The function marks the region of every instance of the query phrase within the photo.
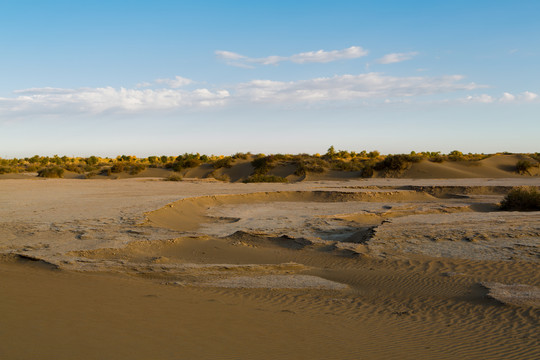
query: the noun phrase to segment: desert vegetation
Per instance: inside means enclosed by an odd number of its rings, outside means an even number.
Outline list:
[[[535,164],[531,161],[525,160],[519,160],[516,164],[516,172],[518,172],[520,174],[530,174],[530,172],[531,168],[539,166],[537,165],[539,164]]]
[[[103,177],[136,176],[148,169],[163,169],[183,175],[190,169],[203,165],[215,169],[204,177],[212,177],[222,181],[230,181],[226,170],[240,164],[250,163],[254,171],[241,180],[249,182],[282,182],[288,180],[277,175],[274,169],[286,167],[294,169],[294,180],[301,180],[312,174],[324,174],[330,172],[347,172],[349,177],[398,177],[415,163],[426,161],[437,163],[450,162],[462,162],[469,165],[480,165],[480,161],[496,154],[465,154],[456,150],[446,154],[439,152],[412,152],[408,154],[382,154],[377,151],[356,151],[337,150],[332,146],[323,154],[262,154],[238,153],[229,156],[203,155],[196,153],[186,153],[176,156],[165,155],[142,158],[131,155],[122,155],[112,158],[95,156],[83,157],[71,157],[55,155],[51,157],[38,155],[24,158],[0,159],[0,174],[33,173],[40,177],[96,178]],[[520,156],[515,166],[515,173],[522,175],[534,175],[533,170],[540,166],[540,152],[530,154],[511,154]]]
[[[540,191],[535,187],[518,187],[513,189],[507,194],[503,200],[500,205],[500,210],[515,211],[540,211]]]
[[[64,173],[64,169],[63,169],[58,166],[53,166],[49,167],[43,168],[38,171],[38,177],[53,178],[62,178]]]

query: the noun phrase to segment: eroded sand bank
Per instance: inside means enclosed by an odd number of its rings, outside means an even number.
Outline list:
[[[540,212],[499,212],[496,205],[513,185],[540,185],[538,177],[507,179],[421,180],[385,179],[339,182],[326,181],[291,184],[236,184],[187,181],[176,183],[144,179],[91,181],[71,180],[5,180],[0,183],[0,249],[2,253],[0,307],[5,320],[0,327],[0,336],[13,345],[0,349],[1,358],[53,357],[58,358],[95,358],[106,352],[117,358],[373,358],[500,358],[539,358],[540,350],[537,334],[540,307],[535,295],[539,286]],[[519,303],[487,295],[525,288],[532,295]]]

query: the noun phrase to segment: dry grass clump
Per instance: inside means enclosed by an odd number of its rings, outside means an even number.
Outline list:
[[[500,205],[500,210],[513,211],[540,211],[540,193],[536,187],[528,187],[524,186],[514,188],[509,192],[503,200]]]
[[[276,182],[280,183],[284,183],[289,181],[287,179],[279,176],[272,175],[268,175],[254,174],[242,182],[247,183],[268,182],[276,183]]]
[[[210,178],[213,178],[219,181],[228,182],[232,179],[229,178],[231,177],[226,174],[220,174],[215,170],[208,174],[209,179]]]
[[[538,165],[536,165],[531,162],[527,160],[519,160],[516,164],[516,172],[523,175],[524,174],[529,174],[530,176],[530,172],[529,170]]]
[[[181,181],[183,180],[182,176],[181,176],[177,174],[172,174],[163,179],[165,181]]]

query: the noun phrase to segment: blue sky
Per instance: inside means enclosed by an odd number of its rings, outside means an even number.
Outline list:
[[[113,1],[46,1],[0,0],[0,157],[21,157],[35,154],[58,155],[177,154],[187,152],[226,154],[242,151],[273,153],[324,152],[332,144],[338,149],[373,150],[389,153],[429,150],[446,152],[456,149],[466,152],[540,152],[540,1]]]

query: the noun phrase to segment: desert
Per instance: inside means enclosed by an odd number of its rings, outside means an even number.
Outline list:
[[[317,359],[356,360],[536,360],[540,359],[540,43],[540,1],[317,0],[227,1],[24,0],[0,2],[0,360],[214,360]]]
[[[265,173],[288,178],[287,182],[242,182],[255,172],[252,161],[239,160],[223,170],[229,181],[221,181],[204,176],[205,163],[179,172],[182,181],[166,181],[171,170],[148,168],[149,175],[96,176],[88,178],[42,178],[23,173],[0,175],[0,267],[1,357],[8,359],[48,358],[65,359],[125,358],[136,359],[217,359],[221,358],[452,359],[534,359],[540,356],[538,325],[540,310],[540,211],[502,211],[499,205],[512,188],[539,189],[540,177],[519,172],[512,166],[526,156],[500,154],[477,160],[479,164],[420,161],[392,173],[379,172],[366,179],[353,171],[328,170],[295,176],[292,162],[274,163]]]

